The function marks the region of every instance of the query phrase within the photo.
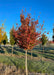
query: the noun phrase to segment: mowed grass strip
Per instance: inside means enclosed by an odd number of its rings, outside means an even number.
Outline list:
[[[54,73],[54,63],[51,61],[42,61],[30,60],[28,58],[28,70],[29,72],[33,72],[36,73],[34,72],[43,73]],[[0,55],[0,63],[3,63],[7,65],[15,65],[17,67],[15,68],[20,68],[21,70],[25,70],[25,58],[18,58],[14,56],[15,57],[10,56]]]

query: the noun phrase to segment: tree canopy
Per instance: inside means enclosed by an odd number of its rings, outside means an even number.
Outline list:
[[[48,40],[45,34],[42,34],[41,41],[43,46],[44,45],[45,45]]]
[[[4,46],[8,41],[8,37],[7,39],[6,31],[3,35],[3,42]]]
[[[13,45],[15,44],[15,41],[13,35],[14,25],[10,31],[10,44]]]

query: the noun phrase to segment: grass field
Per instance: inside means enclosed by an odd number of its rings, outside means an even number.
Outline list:
[[[37,47],[33,48],[32,53],[32,61],[31,58],[31,51],[28,51],[28,71],[30,72],[34,72],[37,73],[35,72],[42,73],[54,73],[54,46],[50,46],[46,47],[45,45],[44,50],[44,54],[42,48],[43,47],[35,46]],[[14,45],[13,52],[13,56],[12,53],[12,48],[10,45],[9,47],[5,46],[3,47],[1,47],[0,50],[0,63],[3,63],[7,65],[15,65],[17,69],[18,68],[21,68],[19,69],[25,70],[25,50],[18,48],[20,47],[15,47]]]

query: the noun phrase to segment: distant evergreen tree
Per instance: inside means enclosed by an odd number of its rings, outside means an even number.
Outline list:
[[[6,40],[3,40],[3,44],[5,45],[6,44]]]

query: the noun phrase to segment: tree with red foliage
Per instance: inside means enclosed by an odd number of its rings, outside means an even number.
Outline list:
[[[24,14],[21,14],[20,17],[21,21],[21,25],[18,29],[13,31],[14,37],[15,38],[17,39],[17,44],[18,42],[19,47],[25,49],[26,53],[26,63],[25,61],[26,67],[25,65],[26,69],[26,75],[28,75],[27,66],[27,51],[31,49],[36,45],[37,39],[38,38],[40,37],[40,32],[39,34],[36,30],[36,25],[38,25],[38,20],[34,21],[31,21],[31,16],[30,15],[25,18]]]

